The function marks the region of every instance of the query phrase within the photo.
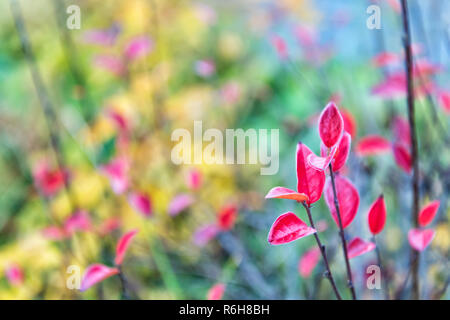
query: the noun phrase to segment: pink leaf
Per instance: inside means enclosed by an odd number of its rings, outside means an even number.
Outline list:
[[[192,169],[187,173],[186,178],[186,185],[192,190],[196,190],[200,188],[202,184],[203,177],[201,171],[200,171],[196,169]]]
[[[418,251],[422,251],[430,244],[433,239],[435,235],[435,231],[432,229],[411,229],[408,233],[408,240],[411,247]]]
[[[371,206],[369,209],[368,216],[368,221],[370,232],[375,235],[379,233],[383,230],[385,224],[386,218],[386,209],[383,195],[380,195],[377,199]]]
[[[309,205],[319,200],[322,194],[323,189],[325,181],[325,174],[323,170],[319,170],[313,167],[308,163],[307,158],[312,152],[308,147],[300,142],[297,146],[296,168],[297,170],[297,191],[304,194],[308,196],[309,200],[307,201]]]
[[[99,234],[104,236],[119,228],[121,224],[121,221],[117,218],[112,217],[114,218],[109,218],[102,222],[98,229]]]
[[[304,253],[304,254],[299,261],[298,268],[298,270],[300,274],[303,278],[308,278],[318,263],[320,258],[321,253],[319,248],[317,247],[313,247]]]
[[[326,147],[330,148],[336,144],[340,139],[344,129],[344,122],[342,117],[337,107],[334,102],[330,102],[324,109],[320,115],[319,120],[319,135],[322,141]]]
[[[141,57],[145,56],[149,53],[150,53],[153,48],[153,44],[152,40],[145,36],[141,36],[134,38],[130,41],[125,49],[124,53],[126,58],[129,60],[134,60]]]
[[[108,55],[104,54],[106,55],[100,55],[95,57],[94,60],[94,65],[103,69],[107,70],[115,75],[119,76],[123,74],[125,70],[125,66],[122,61],[121,59],[112,55]]]
[[[215,64],[212,60],[200,60],[195,63],[195,70],[198,75],[202,77],[209,77],[214,74],[216,69]]]
[[[344,131],[348,132],[353,139],[356,136],[357,128],[356,122],[354,116],[348,111],[344,109],[342,109],[340,110],[344,123]]]
[[[269,232],[268,238],[268,242],[273,245],[278,245],[290,242],[298,239],[312,234],[316,232],[316,230],[310,227],[299,218],[295,214],[291,212],[287,212],[279,216],[273,224]]]
[[[135,193],[131,193],[128,197],[128,200],[133,209],[140,213],[145,217],[148,217],[152,215],[152,205],[149,197],[142,193],[137,192],[133,192]]]
[[[349,259],[359,256],[363,254],[371,251],[375,249],[376,245],[375,244],[371,242],[367,242],[363,240],[358,237],[356,237],[349,242],[347,246],[348,254]]]
[[[424,227],[430,224],[435,216],[437,212],[440,205],[440,200],[436,200],[431,202],[422,208],[419,214],[418,220],[420,227]]]
[[[207,294],[207,300],[221,300],[225,291],[226,286],[222,283],[217,283],[219,284],[216,284],[210,288]]]
[[[399,116],[395,116],[393,121],[393,125],[392,125],[395,138],[395,141],[401,144],[402,144],[406,147],[410,147],[411,146],[410,133],[410,129],[409,124],[405,118]]]
[[[337,144],[330,148],[330,151],[327,156],[327,151],[325,146],[322,141],[321,146],[321,157],[317,156],[313,153],[310,154],[307,158],[308,164],[318,170],[322,171],[326,170],[334,157],[337,151],[338,146]]]
[[[276,50],[278,55],[282,60],[287,59],[288,55],[288,49],[286,43],[283,38],[278,35],[273,35],[270,40],[272,44]]]
[[[209,225],[203,226],[197,229],[193,236],[193,240],[196,245],[200,247],[202,247],[205,245],[218,234],[220,230],[218,226],[215,224],[211,224]]]
[[[411,155],[407,148],[403,145],[396,143],[394,143],[392,147],[393,151],[394,158],[397,165],[407,173],[410,173],[412,169],[412,160]]]
[[[339,143],[335,154],[332,160],[332,168],[334,172],[336,172],[340,170],[345,164],[349,155],[351,146],[351,136],[349,133],[345,132],[344,133]]]
[[[367,156],[379,154],[388,152],[390,150],[391,146],[390,142],[382,136],[376,135],[367,135],[359,140],[356,146],[356,153],[362,156]]]
[[[83,210],[78,210],[78,211],[73,214],[73,215],[66,219],[64,226],[65,233],[70,236],[71,235],[75,232],[78,231],[87,231],[91,230],[92,226],[90,217],[87,211]]]
[[[92,286],[99,282],[104,280],[107,278],[119,273],[119,270],[116,268],[111,268],[101,264],[96,263],[91,265],[86,269],[82,279],[80,291],[84,291],[88,289]]]
[[[341,219],[342,223],[342,227],[345,228],[351,224],[355,217],[358,209],[360,199],[359,194],[357,190],[350,180],[340,175],[335,175],[335,181],[337,197],[339,205]],[[331,179],[328,177],[325,187],[324,194],[326,203],[330,211],[335,222],[339,227],[339,222],[335,205],[334,201],[334,197]]]
[[[21,286],[24,280],[24,275],[22,270],[19,265],[18,265],[14,263],[6,267],[5,271],[5,275],[9,283],[13,286]]]
[[[139,230],[135,229],[128,232],[122,236],[119,240],[117,244],[116,251],[115,264],[117,265],[121,265],[123,261],[125,255],[128,248],[138,231]]]
[[[382,82],[372,88],[372,94],[377,95],[385,99],[390,99],[394,98],[403,97],[406,93],[406,85],[407,87],[406,77],[404,72],[399,72],[387,76]]]
[[[237,217],[237,210],[236,206],[232,205],[225,205],[225,206],[221,208],[218,214],[217,221],[218,219],[218,225],[220,229],[226,231],[226,230],[230,230],[234,225]]]
[[[53,240],[61,240],[67,237],[68,235],[66,234],[64,229],[56,226],[51,226],[44,228],[42,231],[43,236],[48,239]]]
[[[64,187],[65,180],[67,179],[67,174],[63,170],[55,169],[51,169],[46,162],[40,162],[33,170],[33,176],[35,184],[38,189],[43,195],[47,196],[51,196],[55,194]]]
[[[274,189],[273,187],[265,197],[267,199],[274,198],[295,200],[299,202],[308,201],[308,196],[302,193],[298,193],[290,189],[282,187],[275,187]]]
[[[438,97],[440,106],[441,106],[445,113],[450,114],[450,92],[441,92]]]
[[[380,53],[374,57],[373,62],[376,67],[386,67],[384,66],[395,64],[399,62],[400,60],[399,56],[396,54],[388,52],[383,52],[381,53]]]
[[[168,212],[170,216],[175,216],[179,214],[181,212],[186,209],[194,203],[194,198],[188,194],[179,194],[173,198],[169,204],[168,208]]]
[[[116,194],[121,194],[127,190],[129,185],[128,177],[129,163],[124,157],[114,159],[110,162],[104,166],[100,167],[100,172],[104,174],[110,181],[111,187]]]

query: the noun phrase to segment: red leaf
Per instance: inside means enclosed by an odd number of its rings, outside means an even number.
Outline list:
[[[391,145],[389,141],[383,137],[378,135],[367,135],[359,140],[356,146],[356,153],[362,156],[367,156],[379,154],[389,151]]]
[[[347,246],[348,254],[349,259],[359,256],[363,254],[371,251],[375,249],[376,245],[375,244],[371,242],[367,242],[363,240],[358,237],[356,237],[349,242]]]
[[[321,253],[319,248],[317,247],[313,247],[304,253],[304,254],[300,259],[298,266],[298,270],[300,275],[304,278],[305,278],[309,277],[319,261]]]
[[[392,147],[393,151],[394,158],[398,166],[402,169],[407,173],[410,173],[412,169],[412,161],[410,152],[408,151],[406,147],[400,144],[396,143],[394,143]]]
[[[233,205],[226,205],[219,211],[218,216],[218,224],[221,230],[230,230],[234,225],[235,221],[237,217],[237,208]]]
[[[430,224],[433,219],[435,216],[438,209],[440,205],[440,201],[439,200],[435,200],[428,204],[422,208],[419,214],[418,221],[420,226],[424,227]]]
[[[196,245],[200,247],[202,247],[207,244],[210,240],[214,238],[220,231],[219,227],[215,224],[209,224],[198,228],[195,232],[193,236],[193,240]]]
[[[21,267],[14,263],[10,265],[8,265],[5,269],[5,276],[9,283],[13,286],[19,286],[23,284],[24,280],[24,275]]]
[[[400,61],[400,59],[397,54],[392,53],[388,52],[381,52],[373,58],[373,62],[376,67],[383,67],[391,64],[395,64]]]
[[[345,132],[344,133],[340,141],[335,154],[332,161],[332,168],[334,172],[339,171],[345,164],[349,155],[351,146],[351,136],[349,133]]]
[[[137,192],[133,192],[128,196],[128,200],[130,204],[133,208],[136,211],[140,213],[145,217],[148,217],[152,215],[152,205],[151,201],[149,197],[142,193]]]
[[[399,116],[395,116],[393,121],[393,125],[392,126],[395,138],[395,141],[404,145],[407,147],[411,147],[410,133],[410,129],[409,124],[405,118]]]
[[[356,122],[352,114],[348,111],[344,109],[341,109],[341,113],[344,123],[344,131],[348,132],[351,136],[353,138],[356,136],[357,130]]]
[[[210,288],[207,294],[207,300],[221,300],[223,296],[225,289],[225,284],[221,283],[217,283],[219,284],[216,284]]]
[[[135,229],[128,232],[122,236],[118,242],[116,249],[116,253],[115,262],[116,265],[121,265],[122,263],[127,250],[131,242],[137,233],[139,231]]]
[[[308,163],[307,158],[312,152],[308,147],[300,142],[297,146],[296,169],[297,167],[297,192],[305,194],[309,197],[308,204],[314,203],[319,200],[322,194],[323,189],[325,181],[325,174],[323,170],[319,170],[313,167]]]
[[[357,190],[350,180],[346,178],[336,174],[335,179],[335,183],[341,218],[343,228],[349,226],[355,217],[358,209],[360,198]],[[326,183],[324,192],[325,200],[328,206],[334,220],[339,227],[339,222],[334,202],[334,197],[331,179],[329,177]]]
[[[292,212],[288,212],[279,216],[273,224],[269,232],[268,238],[268,242],[273,245],[278,245],[290,242],[298,239],[312,234],[316,232],[316,230],[310,227],[293,213]]]
[[[299,202],[308,201],[308,196],[302,193],[298,193],[290,189],[282,187],[275,187],[274,189],[273,187],[265,197],[267,199],[273,198],[286,199],[290,199],[295,200]]]
[[[369,209],[368,216],[368,221],[370,232],[375,235],[379,233],[383,230],[385,224],[386,218],[386,210],[385,203],[383,195],[380,195],[377,200],[373,203]]]
[[[71,216],[67,218],[64,224],[64,229],[66,234],[69,236],[76,232],[77,231],[87,231],[91,230],[92,226],[91,224],[91,220],[87,211],[83,210],[79,210],[76,212]]]
[[[441,106],[445,113],[450,114],[450,92],[441,92],[439,95],[439,102]]]
[[[388,75],[383,81],[372,88],[372,94],[381,96],[383,98],[388,99],[400,97],[404,96],[406,93],[406,89],[407,85],[406,76],[404,72],[399,72]]]
[[[319,135],[324,144],[329,148],[335,145],[339,140],[343,132],[344,126],[344,122],[342,117],[336,105],[331,101],[324,109],[320,115],[319,120]]]
[[[432,229],[411,229],[408,233],[408,240],[412,248],[413,248],[418,251],[422,251],[430,244],[433,239],[435,235],[435,231]]]
[[[168,212],[170,216],[175,216],[185,210],[194,203],[194,199],[191,195],[187,194],[179,194],[174,197],[169,204],[168,208]]]
[[[327,169],[332,160],[336,153],[337,149],[337,144],[331,148],[329,153],[327,156],[327,150],[322,150],[322,146],[326,149],[325,144],[321,143],[321,157],[317,156],[313,153],[310,154],[307,158],[308,164],[318,170],[319,170],[323,171]]]
[[[86,290],[95,284],[107,278],[119,273],[119,270],[116,268],[111,268],[106,266],[102,264],[92,264],[86,269],[82,279],[80,291],[84,291]]]

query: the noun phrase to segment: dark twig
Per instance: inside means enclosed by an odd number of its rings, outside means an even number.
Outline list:
[[[334,281],[334,279],[330,269],[327,257],[326,250],[325,246],[322,244],[317,234],[318,233],[314,233],[314,236],[316,240],[317,244],[320,249],[324,262],[326,270],[325,275],[328,280],[329,280],[335,294],[338,300],[342,299]],[[306,211],[312,228],[315,228],[310,209],[310,206],[305,203],[307,202],[302,202],[303,206],[304,206]]]
[[[376,243],[376,238],[374,234],[372,238],[372,239],[375,244],[375,249],[377,258],[377,262],[380,269],[384,285],[384,290],[385,300],[390,300],[389,289],[388,281],[386,271],[383,267],[380,251],[378,246]]]
[[[121,283],[121,294],[122,298],[127,300],[131,298],[130,297],[128,293],[128,283],[126,278],[123,272],[122,266],[120,266],[118,267],[119,271],[118,275]]]
[[[344,230],[340,213],[340,209],[337,194],[335,183],[334,174],[332,169],[332,165],[330,162],[329,168],[332,185],[334,199],[334,203],[336,210],[337,215],[339,224],[339,236],[340,234],[342,244],[347,273],[348,281],[348,286],[351,292],[353,300],[356,300],[356,295],[352,279],[352,273],[347,250],[347,245],[345,237]]]
[[[403,37],[403,42],[406,58],[405,63],[407,78],[407,104],[408,118],[410,127],[411,145],[411,157],[413,169],[412,182],[412,189],[413,193],[412,202],[412,225],[417,228],[418,224],[419,202],[419,171],[418,152],[416,132],[415,123],[414,106],[413,67],[413,60],[411,48],[410,28],[409,23],[407,1],[405,0],[400,1],[402,5]],[[420,295],[419,281],[419,277],[418,273],[419,269],[419,252],[411,248],[410,251],[410,259],[412,275],[412,299],[419,299]]]

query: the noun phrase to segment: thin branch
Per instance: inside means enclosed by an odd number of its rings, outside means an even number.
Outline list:
[[[375,249],[377,258],[377,262],[380,269],[382,278],[384,283],[384,290],[385,300],[390,300],[389,289],[389,285],[387,279],[387,275],[384,268],[383,267],[380,251],[378,246],[376,243],[376,238],[374,234],[372,238],[372,239],[375,244]]]
[[[332,273],[330,269],[325,247],[321,242],[317,234],[318,233],[314,233],[314,236],[316,240],[317,244],[320,249],[325,265],[326,271],[325,275],[328,280],[329,280],[335,294],[338,300],[342,299],[340,294],[336,286]],[[315,228],[309,205],[308,205],[304,202],[302,202],[303,206],[304,206],[306,211],[312,228]]]
[[[419,199],[419,161],[415,123],[414,104],[413,69],[413,60],[411,48],[410,26],[409,25],[407,1],[405,0],[401,0],[402,8],[403,33],[403,43],[406,56],[405,65],[407,77],[407,104],[408,118],[410,127],[411,145],[411,154],[413,170],[412,181],[412,190],[413,194],[412,201],[412,212],[411,217],[413,226],[418,227]],[[418,273],[419,269],[419,252],[411,248],[410,251],[410,260],[412,268],[412,299],[419,299],[420,295],[419,281],[419,277]]]
[[[348,281],[348,286],[351,292],[353,300],[356,300],[356,295],[353,283],[352,277],[352,273],[350,264],[348,256],[347,247],[344,230],[340,213],[340,209],[337,194],[335,183],[334,174],[332,169],[332,165],[330,162],[329,168],[332,185],[334,200],[334,204],[335,206],[339,224],[339,236],[340,234],[342,244],[347,273]]]

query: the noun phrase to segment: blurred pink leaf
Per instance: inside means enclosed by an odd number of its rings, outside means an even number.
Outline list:
[[[380,154],[385,153],[389,151],[391,147],[390,141],[381,136],[377,135],[367,135],[359,140],[356,146],[356,153],[361,156],[368,156]]]
[[[411,229],[408,233],[408,240],[411,247],[418,251],[422,251],[430,244],[434,237],[436,232],[432,229]]]
[[[117,266],[121,265],[123,261],[125,255],[128,248],[138,231],[139,230],[135,229],[128,232],[122,236],[119,240],[117,244],[116,251],[116,256],[114,261]]]
[[[320,249],[317,247],[313,247],[304,253],[302,257],[300,258],[298,266],[298,270],[300,275],[304,278],[308,278],[318,263],[321,255]]]
[[[137,192],[133,192],[128,195],[128,200],[132,208],[139,213],[141,213],[144,217],[148,217],[152,215],[152,204],[150,198],[146,195],[142,193]]]
[[[173,198],[169,204],[168,209],[168,211],[169,215],[174,216],[178,215],[181,212],[186,209],[194,203],[194,199],[191,195],[187,194],[179,194]]]
[[[217,283],[219,284],[216,284],[210,288],[207,294],[207,300],[221,300],[225,291],[225,284],[221,283]]]
[[[367,242],[358,237],[356,237],[350,241],[347,246],[348,254],[349,259],[351,259],[371,251],[375,249],[376,245],[375,244],[371,242]]]
[[[108,278],[119,273],[119,270],[116,268],[111,268],[106,266],[102,264],[93,264],[87,267],[84,274],[82,279],[80,291],[84,291],[88,289],[95,284]]]

